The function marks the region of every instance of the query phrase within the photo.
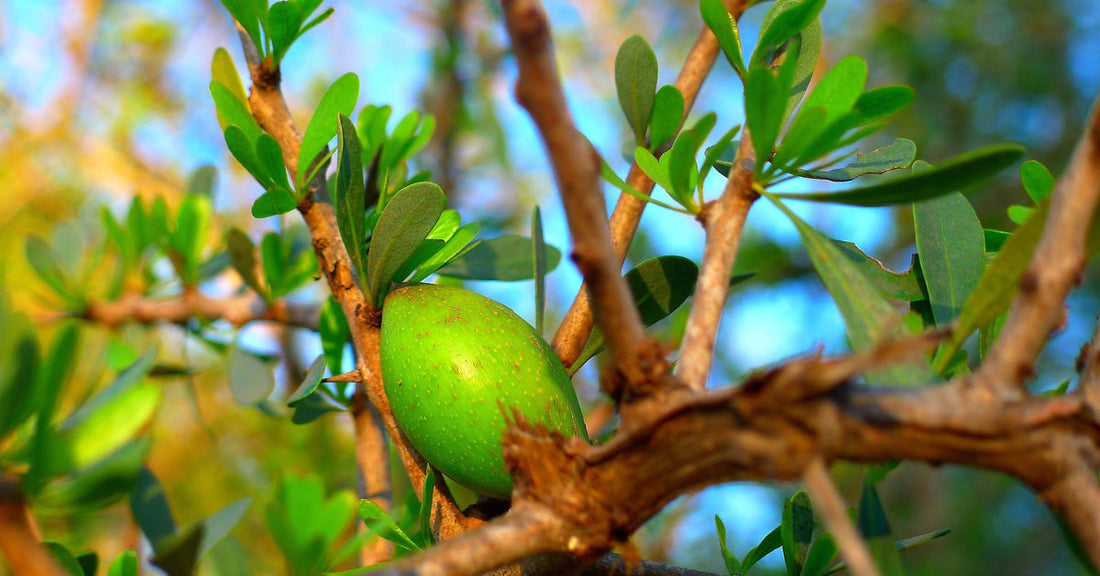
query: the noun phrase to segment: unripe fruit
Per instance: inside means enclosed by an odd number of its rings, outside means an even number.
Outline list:
[[[531,421],[568,436],[588,437],[573,385],[555,354],[530,325],[503,304],[460,288],[415,283],[395,290],[385,298],[381,331],[381,363],[385,387],[395,419],[413,445],[432,466],[464,486],[490,497],[509,498],[513,480],[504,468],[501,441],[513,408]]]

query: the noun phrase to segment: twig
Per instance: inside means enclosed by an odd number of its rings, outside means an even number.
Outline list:
[[[694,294],[694,301],[686,327],[677,368],[677,376],[692,389],[703,390],[713,359],[713,349],[718,327],[729,290],[729,282],[742,232],[749,210],[759,195],[752,189],[752,178],[754,155],[747,128],[743,130],[741,143],[726,185],[720,198],[706,206],[700,217],[706,231],[706,241],[700,273]]]
[[[866,542],[862,539],[848,514],[843,500],[836,488],[823,461],[819,458],[809,462],[803,476],[803,483],[816,509],[823,516],[827,527],[838,542],[840,552],[846,563],[848,570],[855,576],[879,576]]]
[[[14,574],[30,576],[66,576],[66,572],[56,562],[50,552],[39,543],[29,522],[25,503],[15,482],[5,479],[0,481],[0,550],[8,560]]]
[[[1035,358],[1052,332],[1064,322],[1064,301],[1071,288],[1078,283],[1087,258],[1086,239],[1100,196],[1100,96],[1094,102],[1084,130],[1078,141],[1067,170],[1059,180],[1051,198],[1051,205],[1041,240],[1031,260],[1030,266],[1020,280],[1020,289],[997,339],[975,380],[975,384],[987,394],[1017,398],[1024,394],[1021,384],[1031,375]]]
[[[537,0],[503,0],[502,5],[519,72],[515,92],[516,100],[532,117],[549,154],[574,243],[572,256],[587,282],[588,292],[595,303],[596,318],[607,340],[615,367],[628,385],[638,386],[664,373],[665,363],[659,347],[650,344],[628,286],[620,273],[621,263],[612,246],[600,182],[598,156],[588,141],[576,128],[568,108],[554,57],[549,26],[543,8]]]
[[[221,319],[236,327],[240,327],[255,321],[267,321],[314,330],[318,327],[319,307],[278,300],[269,305],[253,293],[221,298],[209,297],[192,290],[175,297],[159,298],[150,298],[134,293],[129,293],[116,300],[90,303],[83,312],[82,317],[87,320],[115,327],[128,323],[149,323],[164,322],[183,324],[194,318]]]
[[[691,111],[703,82],[709,73],[720,51],[718,40],[704,25],[686,58],[674,85],[682,94],[685,101],[684,120]],[[552,342],[552,346],[567,367],[571,366],[578,358],[592,330],[594,323],[586,288],[582,287],[563,319]],[[628,194],[621,194],[618,199],[611,216],[609,225],[614,248],[621,266],[631,241],[636,233],[643,212],[647,203]],[[650,195],[655,183],[634,163],[629,170],[626,182],[644,195]],[[744,0],[725,0],[726,7],[733,17],[739,18],[744,8]]]

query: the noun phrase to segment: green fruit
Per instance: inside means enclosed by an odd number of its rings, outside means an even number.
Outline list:
[[[415,283],[392,291],[385,300],[381,334],[381,363],[385,387],[395,419],[413,445],[431,465],[464,486],[491,497],[509,498],[513,480],[504,467],[501,442],[513,408],[530,421],[544,424],[553,431],[588,439],[574,388],[556,355],[530,325],[503,304],[460,288]]]

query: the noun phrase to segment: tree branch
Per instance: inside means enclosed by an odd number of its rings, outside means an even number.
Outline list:
[[[613,248],[609,231],[600,180],[598,155],[587,140],[576,128],[568,108],[554,58],[550,31],[544,10],[538,0],[503,0],[502,5],[519,72],[515,92],[516,100],[530,115],[542,137],[551,161],[574,243],[572,257],[585,278],[589,294],[596,306],[596,318],[607,340],[615,368],[628,386],[638,387],[663,376],[667,366],[660,346],[648,339],[628,286],[620,273],[621,263]]]
[[[695,288],[694,301],[686,327],[676,372],[677,376],[691,388],[697,390],[705,388],[713,357],[713,350],[718,327],[729,291],[729,283],[742,231],[750,208],[759,196],[752,188],[754,154],[747,127],[743,132],[740,146],[721,198],[704,207],[700,217],[706,231],[706,242],[698,281]]]
[[[703,26],[684,63],[674,85],[683,95],[685,103],[683,122],[691,111],[703,82],[709,73],[720,51],[717,39],[707,27]],[[578,358],[592,330],[594,323],[586,288],[582,286],[562,321],[552,342],[552,346],[567,367],[572,365]],[[621,267],[630,244],[636,232],[643,212],[647,203],[628,194],[621,194],[618,199],[610,219],[610,231],[615,252]],[[626,182],[644,195],[650,195],[655,183],[634,163],[630,167]],[[726,7],[733,17],[739,19],[744,7],[744,0],[725,0]]]
[[[1086,239],[1100,196],[1100,96],[1094,102],[1084,130],[1076,146],[1067,169],[1058,182],[1052,195],[1050,209],[1042,236],[1028,269],[1020,279],[1020,289],[997,339],[974,383],[985,393],[1010,397],[1020,397],[1025,393],[1020,385],[1032,374],[1034,360],[1052,332],[1064,322],[1064,301],[1071,288],[1079,282],[1087,259]]]
[[[317,331],[320,307],[279,300],[268,305],[263,299],[251,293],[221,298],[213,298],[194,291],[189,291],[175,297],[161,298],[150,298],[134,293],[129,293],[114,301],[93,302],[86,307],[82,315],[83,319],[115,327],[128,323],[149,323],[164,322],[184,324],[192,318],[221,319],[236,327],[240,327],[255,321],[268,321]]]

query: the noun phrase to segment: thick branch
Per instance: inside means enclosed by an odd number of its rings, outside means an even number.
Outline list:
[[[596,305],[596,317],[607,339],[615,367],[628,383],[638,385],[664,373],[665,363],[660,349],[649,341],[627,284],[620,274],[621,263],[612,246],[601,187],[598,155],[584,136],[576,129],[568,107],[554,58],[549,26],[543,8],[537,0],[503,0],[502,5],[519,72],[515,93],[517,101],[527,110],[541,135],[550,157],[574,242],[572,257],[586,280],[589,293]]]
[[[740,239],[749,210],[759,195],[752,188],[752,178],[754,155],[747,128],[743,132],[739,149],[722,196],[706,206],[700,217],[707,233],[702,263],[694,294],[694,301],[686,327],[676,375],[692,389],[702,390],[705,386],[712,362],[714,345],[718,327],[729,290],[729,283]]]
[[[162,298],[148,298],[136,293],[129,293],[114,301],[94,302],[88,305],[82,315],[84,319],[114,327],[129,323],[149,323],[164,322],[183,324],[194,318],[221,319],[236,327],[240,327],[255,321],[268,321],[317,331],[319,308],[313,305],[304,305],[281,300],[268,304],[254,294],[245,294],[222,298],[212,298],[191,290],[176,297]]]
[[[975,382],[990,393],[1014,397],[1024,395],[1021,385],[1032,373],[1034,360],[1052,332],[1064,322],[1064,301],[1070,290],[1078,282],[1087,259],[1086,239],[1100,196],[1100,96],[1094,103],[1084,131],[1079,139],[1067,170],[1059,180],[1051,198],[1051,204],[1043,234],[1029,267],[1020,280],[1020,289],[998,338],[981,369]]]
[[[684,120],[691,111],[703,82],[709,73],[720,51],[717,40],[707,27],[703,26],[684,63],[674,85],[684,96],[685,103]],[[562,321],[551,344],[566,366],[571,366],[579,356],[593,328],[593,318],[586,289],[582,287]],[[631,241],[636,233],[646,202],[627,194],[621,194],[609,220],[613,245],[621,267]],[[650,195],[655,183],[645,175],[635,163],[631,165],[626,182],[644,195]],[[732,16],[739,18],[744,8],[744,0],[725,0],[726,6]]]

